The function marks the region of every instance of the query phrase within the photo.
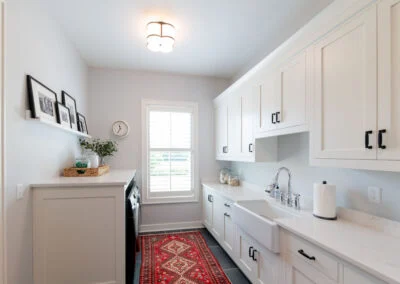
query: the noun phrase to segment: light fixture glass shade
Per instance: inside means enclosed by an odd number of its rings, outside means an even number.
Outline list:
[[[174,44],[175,29],[173,25],[167,23],[161,22],[152,22],[147,25],[147,45],[148,49],[154,52],[160,52],[167,53],[172,51]]]

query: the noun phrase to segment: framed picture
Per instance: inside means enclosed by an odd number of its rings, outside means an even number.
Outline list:
[[[81,113],[77,113],[78,117],[78,119],[79,131],[84,133],[88,134],[88,130],[85,115],[84,117]]]
[[[79,130],[78,120],[77,113],[76,100],[71,96],[64,91],[62,91],[62,104],[68,108],[69,108],[70,114],[70,116],[71,128],[75,130]]]
[[[71,128],[70,112],[69,108],[68,108],[59,102],[57,104],[57,111],[58,119],[58,123],[67,128]]]
[[[37,118],[45,120],[56,123],[58,123],[56,109],[58,101],[57,100],[57,94],[49,88],[42,83],[32,77],[33,76],[27,75],[27,82],[29,105],[30,109],[32,118]]]

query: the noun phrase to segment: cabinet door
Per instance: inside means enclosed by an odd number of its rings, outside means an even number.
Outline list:
[[[213,233],[215,238],[220,241],[223,240],[224,222],[224,209],[223,200],[220,196],[216,195],[213,195],[212,201],[213,207],[212,217],[213,221],[212,232]]]
[[[213,226],[213,205],[212,201],[213,197],[209,192],[203,189],[203,214],[204,224],[207,228],[211,229]]]
[[[236,240],[237,253],[236,251],[239,266],[243,272],[250,280],[255,278],[255,275],[257,275],[257,264],[252,258],[250,255],[251,251],[255,248],[251,241],[249,237],[247,237],[238,227],[237,231]]]
[[[241,96],[237,93],[233,93],[229,99],[228,106],[228,156],[237,156],[240,154],[241,142]]]
[[[293,256],[291,261],[292,267],[286,272],[290,273],[286,277],[288,284],[332,284],[337,283],[327,277],[323,274],[301,259],[300,260],[297,256]],[[355,284],[356,282],[352,283]]]
[[[280,105],[279,86],[279,77],[277,73],[273,73],[266,76],[262,83],[260,87],[258,102],[258,111],[257,132],[267,132],[276,129],[276,122],[275,113],[279,111]]]
[[[378,80],[378,130],[381,134],[382,139],[381,147],[378,147],[378,159],[387,160],[400,160],[400,67],[400,0],[384,0],[378,4],[378,49],[379,53]]]
[[[228,143],[228,108],[226,104],[221,104],[215,108],[215,137],[216,153],[217,159],[222,157],[226,155],[227,151]]]
[[[279,257],[275,254],[265,250],[263,251],[257,251],[255,256],[257,264],[257,268],[256,283],[263,284],[271,284],[278,283],[278,274],[280,271],[280,261]]]
[[[279,89],[280,99],[278,103],[277,116],[277,128],[281,129],[284,128],[302,125],[306,124],[306,109],[307,93],[306,86],[307,88],[306,63],[306,52],[303,52],[297,56],[282,68],[280,72],[280,80]]]
[[[231,255],[233,255],[234,251],[234,244],[235,230],[234,223],[233,223],[231,215],[230,210],[226,210],[224,213],[224,217],[223,236],[223,244],[226,251]]]
[[[353,284],[357,283],[368,284],[384,284],[384,282],[370,276],[366,273],[362,273],[353,269],[349,267],[345,266],[344,269],[344,284]]]
[[[376,45],[377,35],[376,6],[373,5],[361,14],[340,26],[315,45],[314,55],[315,69],[315,86],[313,132],[312,141],[315,158],[351,159],[376,159],[376,124],[377,114],[376,109],[377,91],[377,49]],[[373,148],[368,149],[365,142],[368,137],[369,145]]]
[[[257,94],[258,96],[259,87],[255,87],[248,85],[250,86],[245,86],[242,92],[241,101],[241,106],[242,110],[241,112],[242,118],[241,116],[242,123],[241,128],[241,154],[247,156],[254,156],[254,136],[255,114],[256,112],[255,105]]]

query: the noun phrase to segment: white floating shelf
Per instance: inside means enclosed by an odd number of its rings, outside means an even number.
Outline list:
[[[37,121],[50,126],[57,128],[66,132],[74,134],[77,136],[85,138],[92,138],[90,135],[74,130],[70,128],[63,127],[63,126],[57,123],[51,122],[43,119],[37,118],[32,118],[31,116],[31,112],[30,110],[26,110],[26,120]]]

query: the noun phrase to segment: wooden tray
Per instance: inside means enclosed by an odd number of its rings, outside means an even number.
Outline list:
[[[103,175],[108,172],[109,172],[109,168],[110,169],[108,165],[103,165],[105,166],[101,166],[98,168],[68,168],[64,169],[64,176],[67,177],[94,177]]]

